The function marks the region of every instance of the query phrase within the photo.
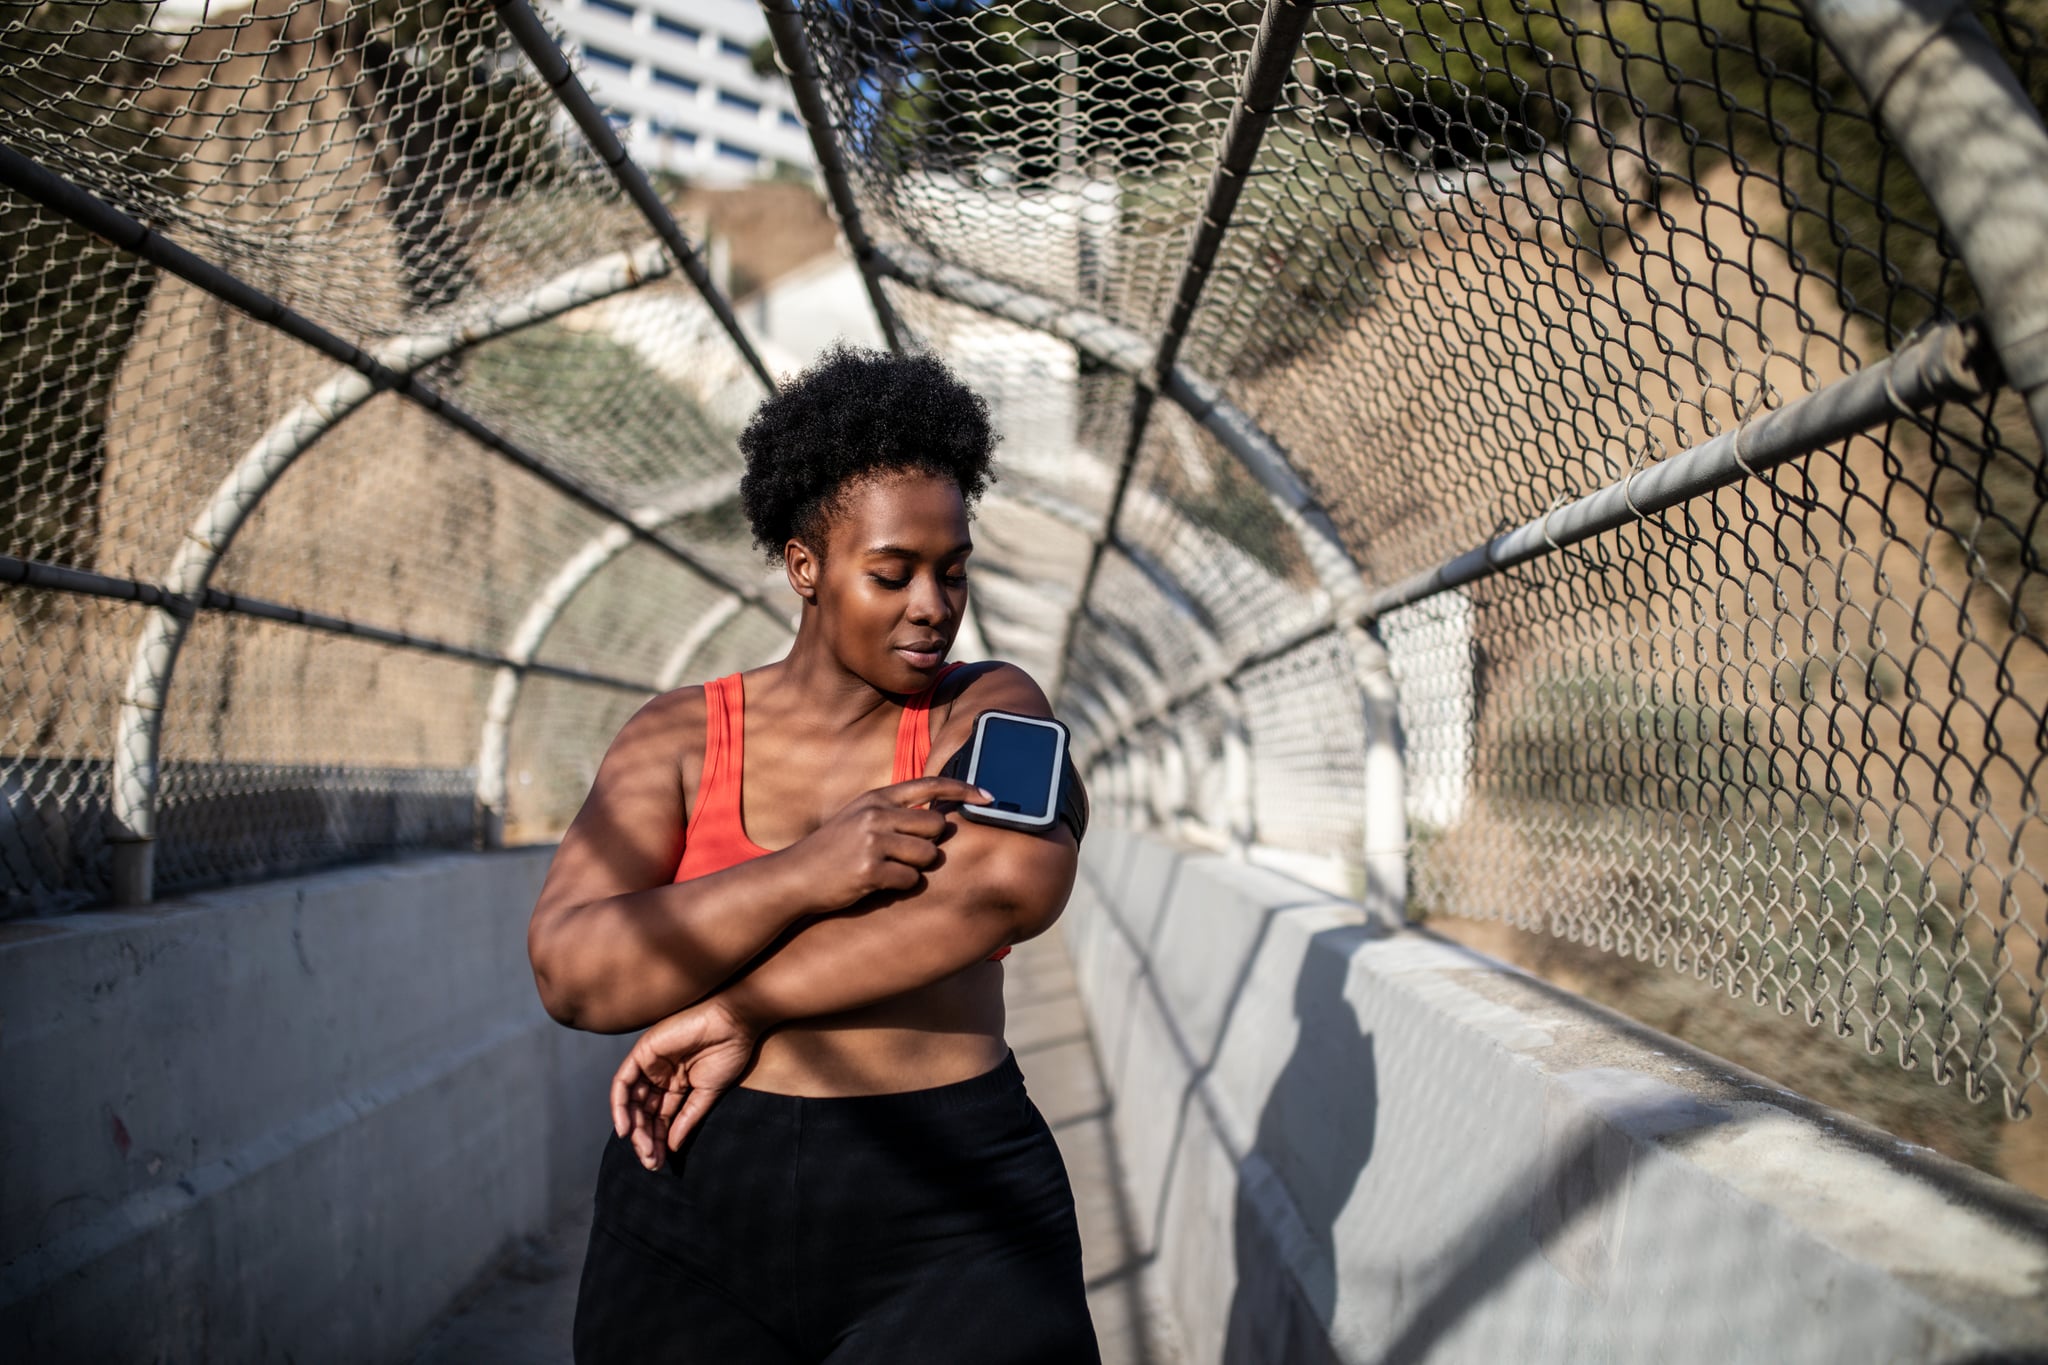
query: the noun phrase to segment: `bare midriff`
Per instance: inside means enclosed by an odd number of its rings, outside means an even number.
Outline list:
[[[972,1078],[998,1066],[1006,1055],[1003,968],[997,962],[982,962],[933,984],[856,1011],[799,1021],[773,1030],[762,1040],[754,1067],[741,1083],[742,1088],[809,1097],[860,1095],[920,1089]]]

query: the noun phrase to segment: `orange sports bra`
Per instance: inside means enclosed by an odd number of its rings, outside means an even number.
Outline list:
[[[772,852],[753,842],[744,831],[741,806],[744,748],[744,692],[740,673],[706,682],[706,745],[698,795],[685,830],[685,848],[672,881],[678,882],[720,871],[754,857],[765,856]],[[911,699],[900,718],[891,784],[923,777],[931,752],[929,705],[938,685],[961,664],[952,664],[941,670],[931,685]],[[988,961],[1000,960],[1011,951],[1006,945],[991,955]]]

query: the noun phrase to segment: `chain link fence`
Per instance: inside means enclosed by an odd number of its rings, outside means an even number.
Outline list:
[[[7,911],[30,914],[301,869],[337,859],[559,831],[608,735],[664,677],[771,655],[787,628],[736,522],[736,430],[762,391],[743,353],[659,241],[675,224],[649,220],[490,7],[451,3],[327,5],[264,0],[256,5],[10,4],[0,7],[0,89],[11,175],[0,209],[8,379],[0,404],[0,517],[15,586],[0,598],[6,725],[0,858]],[[694,623],[732,599],[747,606],[678,661],[668,656]]]
[[[1409,913],[1500,919],[1693,975],[2024,1113],[2040,1084],[2048,851],[2038,792],[2047,683],[2040,368],[2002,385],[1988,349],[2018,372],[2043,289],[2001,274],[1974,201],[1922,180],[1926,151],[2030,179],[2038,207],[2043,164],[1974,145],[1926,71],[1794,6],[1719,0],[1687,6],[1479,3],[1169,6],[800,4],[785,23],[784,60],[814,80],[844,156],[842,198],[880,248],[876,270],[1074,345],[1079,367],[1122,377],[1083,401],[1091,488],[1123,483],[1071,631],[1063,697],[1096,732],[1099,780],[1126,819],[1225,828],[1224,801],[1196,802],[1187,773],[1224,771],[1225,715],[1249,741],[1245,838],[1372,861],[1374,796],[1359,669],[1391,674],[1403,747]],[[1915,43],[1935,31],[2011,97],[2001,123],[2038,143],[2046,10],[2013,3],[1888,16]],[[1950,331],[1959,373],[1908,396],[1880,362]],[[1227,425],[1268,438],[1302,486],[1290,490],[1222,440],[1201,395],[1224,394]],[[1318,539],[1339,543],[1359,582],[1317,563]],[[2017,208],[2003,230],[2040,248],[2040,218]],[[1335,627],[1349,618],[1376,628],[1357,649]],[[1988,314],[1996,349],[1956,325]],[[1848,376],[1882,379],[1844,408]],[[1577,515],[1608,489],[1606,524]],[[2037,301],[2000,314],[2006,288]]]
[[[1679,976],[1846,1040],[2021,1117],[2039,1095],[2048,1008],[2048,834],[2039,789],[2048,712],[2048,271],[2048,6],[1989,4],[1292,3],[766,0],[770,29],[885,336],[942,355],[991,400],[1006,442],[977,530],[976,620],[992,651],[1035,672],[1076,727],[1103,815],[1248,854],[1317,858],[1366,898],[1431,920],[1498,920]],[[3,560],[0,881],[9,914],[45,913],[395,850],[550,837],[574,811],[608,737],[648,693],[774,656],[789,619],[737,517],[735,436],[768,376],[694,252],[525,3],[0,4]]]

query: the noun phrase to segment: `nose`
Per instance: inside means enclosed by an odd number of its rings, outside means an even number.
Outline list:
[[[910,621],[918,625],[935,626],[945,621],[950,614],[950,605],[943,587],[936,575],[917,575],[906,614]]]

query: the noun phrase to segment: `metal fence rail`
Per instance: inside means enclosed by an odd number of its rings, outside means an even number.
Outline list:
[[[2039,14],[2021,5],[1830,8],[1823,25],[1796,8],[1728,1],[1677,12],[1636,5],[1267,4],[1125,12],[1020,3],[910,11],[882,5],[804,5],[804,32],[860,223],[887,275],[941,303],[900,304],[926,345],[955,356],[972,325],[1067,342],[1076,369],[1130,377],[1088,389],[1070,424],[1085,455],[1011,479],[1013,495],[1101,508],[1063,675],[1112,808],[1169,828],[1225,823],[1186,775],[1223,769],[1216,732],[1192,713],[1228,694],[1255,720],[1245,797],[1257,843],[1341,854],[1363,872],[1390,828],[1367,773],[1380,735],[1351,728],[1390,670],[1405,738],[1406,871],[1413,913],[1500,918],[1692,973],[2023,1111],[2039,1083],[2048,910],[2038,776],[2048,678],[2038,371],[2044,61]],[[1159,356],[1209,379],[1245,449],[1174,414],[1147,419]],[[1257,451],[1273,451],[1363,581],[1356,601],[1319,565]],[[1257,34],[1299,30],[1276,95],[1247,105]],[[1209,207],[1219,164],[1243,173],[1228,217]],[[1972,349],[1955,324],[1980,313],[1992,344]],[[1317,720],[1281,736],[1270,711]]]
[[[2040,792],[2048,725],[2048,130],[2048,13],[2039,0],[1635,3],[1403,0],[1143,5],[766,0],[768,26],[817,150],[822,181],[888,345],[939,352],[991,399],[1005,435],[1002,475],[977,522],[976,620],[991,647],[1057,687],[1106,816],[1316,870],[1411,915],[1518,925],[1660,982],[1681,976],[1855,1043],[2022,1117],[2039,1094],[2048,1017],[2048,832]],[[771,375],[687,239],[527,4],[268,1],[194,20],[152,3],[0,4],[0,357],[0,581],[4,895],[24,914],[424,843],[545,837],[563,823],[636,694],[769,657],[787,628],[736,515],[734,433]],[[264,847],[265,793],[350,812]]]
[[[152,897],[165,829],[222,847],[173,849],[169,888],[375,851],[394,826],[330,821],[331,840],[295,839],[293,856],[257,855],[265,791],[400,782],[411,769],[456,775],[463,813],[412,829],[545,833],[586,761],[522,764],[529,819],[505,789],[504,716],[486,706],[487,673],[597,689],[606,718],[653,690],[662,660],[576,651],[582,615],[616,613],[618,595],[657,592],[673,617],[639,624],[673,643],[706,607],[733,600],[759,612],[698,643],[701,663],[761,657],[787,628],[730,516],[734,428],[749,380],[768,378],[689,244],[640,177],[552,120],[562,71],[536,80],[497,23],[465,6],[261,4],[193,22],[153,5],[13,5],[0,12],[0,94],[11,144],[0,149],[10,395],[0,425],[11,454],[3,505],[17,590],[8,595],[7,826],[0,840],[10,910]],[[511,631],[556,566],[615,538],[616,572],[558,593],[543,629]],[[111,584],[145,609],[83,606]],[[217,815],[236,801],[255,830],[223,828]],[[694,299],[669,283],[678,262],[694,284]],[[180,816],[181,803],[217,813],[199,826]],[[409,418],[384,393],[423,409]]]

